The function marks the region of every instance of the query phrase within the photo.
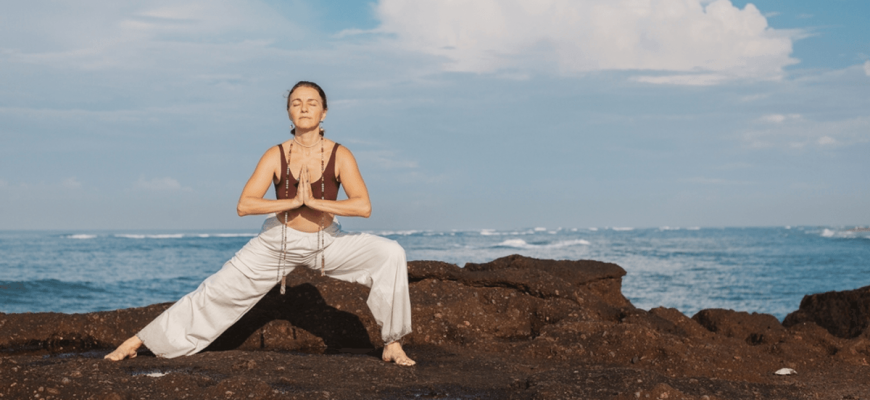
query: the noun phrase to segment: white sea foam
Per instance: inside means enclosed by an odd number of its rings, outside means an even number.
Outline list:
[[[377,234],[377,235],[382,236],[408,236],[420,233],[420,231],[416,230],[404,230],[402,231],[382,231]]]
[[[547,228],[543,227],[538,227],[534,228],[534,231],[537,232],[542,232],[547,230]]]
[[[79,240],[88,239],[93,239],[97,237],[96,235],[90,234],[72,234],[74,235],[70,235],[66,236],[66,238],[73,239],[81,239]]]
[[[183,238],[185,234],[116,234],[115,237],[123,238],[136,239],[176,239]]]
[[[702,229],[699,227],[689,227],[685,229],[695,231]]]
[[[594,227],[589,227],[591,228],[587,228],[591,231],[598,231],[598,228]]]
[[[219,233],[217,234],[197,234],[196,236],[200,238],[208,238],[212,237],[223,238],[246,237],[254,237],[258,235],[254,233]]]
[[[479,235],[486,236],[498,235],[501,234],[492,229],[482,229],[479,233],[481,234]]]
[[[829,229],[824,229],[821,234],[822,237],[834,237],[836,234],[836,232]]]
[[[612,227],[611,229],[615,231],[632,231],[635,229],[632,227]]]
[[[580,245],[590,245],[590,242],[580,239],[561,241],[545,244],[530,244],[521,239],[508,239],[494,246],[497,247],[508,247],[526,249],[549,249]]]

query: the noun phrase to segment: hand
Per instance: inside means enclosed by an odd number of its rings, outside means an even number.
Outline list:
[[[299,174],[299,181],[297,185],[297,191],[295,197],[291,200],[293,200],[293,206],[289,209],[295,209],[305,205],[307,197],[310,197],[310,185],[306,184],[305,168],[301,167]]]
[[[311,188],[310,173],[308,168],[306,165],[303,172],[300,172],[300,182],[299,187],[302,188],[304,184],[303,204],[311,209],[320,210],[316,204],[320,200],[312,195],[313,191],[312,186]]]
[[[301,197],[303,204],[310,207],[312,203],[313,198],[312,194],[312,190],[310,180],[310,175],[308,167],[304,166],[300,173],[300,180],[298,188],[298,193],[302,193],[302,197]]]

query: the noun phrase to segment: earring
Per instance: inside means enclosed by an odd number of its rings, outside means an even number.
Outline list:
[[[292,135],[295,135],[295,126],[292,122],[290,125],[290,131]]]
[[[321,120],[319,124],[320,126],[320,130],[321,136],[324,135],[325,131],[325,129],[323,127],[323,120]]]

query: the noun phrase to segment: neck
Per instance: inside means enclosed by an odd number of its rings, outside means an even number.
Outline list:
[[[316,143],[322,139],[319,133],[319,127],[306,131],[300,131],[298,127],[297,128],[294,140],[296,141],[304,146],[310,146]]]

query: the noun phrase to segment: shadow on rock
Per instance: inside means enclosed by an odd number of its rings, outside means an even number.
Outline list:
[[[352,313],[340,310],[328,304],[317,287],[310,283],[304,283],[287,289],[286,294],[280,295],[278,287],[274,288],[244,316],[212,343],[205,351],[219,351],[254,347],[262,349],[274,346],[275,342],[284,342],[282,348],[314,352],[339,352],[348,349],[374,349],[368,332],[358,316]]]

